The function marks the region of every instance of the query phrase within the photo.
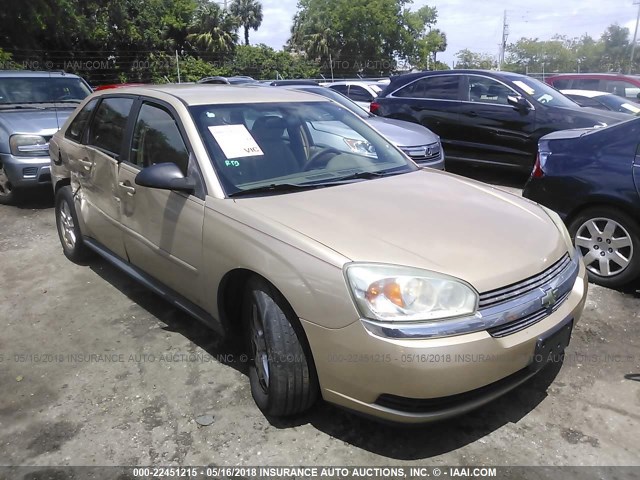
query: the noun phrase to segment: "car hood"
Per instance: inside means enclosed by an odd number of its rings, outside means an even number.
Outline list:
[[[53,135],[65,122],[74,109],[75,108],[58,108],[57,113],[55,108],[35,109],[28,109],[0,110],[0,129],[4,130],[8,135],[16,133],[47,135]]]
[[[563,117],[577,128],[592,127],[599,124],[611,125],[622,121],[629,120],[629,115],[627,114],[617,112],[601,110],[589,107],[578,107],[574,108],[556,107],[557,113]]]
[[[434,143],[438,141],[439,137],[429,130],[421,125],[406,121],[386,118],[377,116],[373,116],[365,120],[379,131],[379,132],[398,147],[403,147],[420,146]]]
[[[238,208],[247,209],[261,222],[267,221],[275,230],[270,234],[278,239],[278,229],[290,229],[301,235],[302,245],[317,242],[353,261],[374,262],[413,266],[443,273],[465,280],[481,292],[511,284],[538,273],[560,258],[568,250],[558,230],[541,207],[534,203],[480,183],[443,172],[422,170],[412,173],[314,190],[264,197],[236,199]]]

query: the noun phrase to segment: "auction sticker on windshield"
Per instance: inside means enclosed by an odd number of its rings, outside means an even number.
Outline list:
[[[258,156],[265,155],[251,134],[244,125],[238,124],[234,125],[228,125],[208,126],[209,130],[227,158],[230,159],[251,156]]]

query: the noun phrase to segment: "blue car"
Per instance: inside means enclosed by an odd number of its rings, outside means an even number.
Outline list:
[[[640,119],[633,119],[622,123],[600,129],[558,131],[542,137],[538,145],[538,157],[530,178],[524,188],[523,195],[556,211],[566,223],[574,244],[581,250],[591,281],[608,287],[618,287],[628,283],[640,276]]]
[[[34,186],[50,183],[51,179],[48,141],[64,123],[74,109],[91,91],[89,85],[78,76],[61,72],[0,71],[0,204],[14,204],[20,192]]]

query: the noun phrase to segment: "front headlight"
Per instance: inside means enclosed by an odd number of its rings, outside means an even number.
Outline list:
[[[443,319],[473,314],[477,310],[478,294],[470,285],[458,279],[434,272],[409,267],[381,264],[352,263],[345,266],[345,274],[360,314],[366,318],[382,321],[427,321]]]
[[[575,252],[575,250],[572,239],[563,221],[556,212],[548,208],[541,205],[545,212],[554,223],[561,235],[567,247],[569,255],[573,259]]]
[[[9,141],[11,153],[16,156],[48,156],[48,142],[44,137],[37,135],[17,134],[11,136]]]
[[[365,155],[371,156],[376,154],[375,149],[368,141],[348,138],[344,138],[344,141],[353,152]]]

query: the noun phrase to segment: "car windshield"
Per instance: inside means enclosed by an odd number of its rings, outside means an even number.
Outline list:
[[[22,104],[63,102],[78,103],[91,93],[90,89],[81,79],[77,78],[45,77],[13,77],[0,77],[0,105],[5,104]]]
[[[610,108],[614,111],[636,115],[640,114],[640,106],[637,105],[624,98],[620,97],[616,95],[607,95],[598,96],[599,101]]]
[[[325,87],[309,87],[311,88],[298,87],[297,89],[320,95],[330,99],[341,105],[354,113],[364,119],[370,118],[372,115],[347,97],[336,91]]]
[[[355,115],[333,102],[312,102],[265,103],[191,106],[191,113],[207,148],[214,167],[228,196],[237,196],[244,193],[283,193],[304,188],[317,188],[416,171],[417,167],[389,142]]]
[[[579,105],[552,87],[535,79],[526,77],[520,77],[516,80],[513,80],[512,83],[521,89],[539,103],[546,105],[558,107],[576,108]]]

